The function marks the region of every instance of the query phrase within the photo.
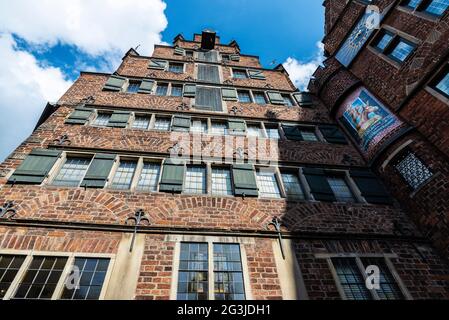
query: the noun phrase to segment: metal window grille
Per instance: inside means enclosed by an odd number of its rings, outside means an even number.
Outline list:
[[[111,187],[112,189],[125,190],[130,189],[131,185],[133,179],[137,164],[137,162],[133,161],[120,161],[120,163],[115,173],[112,183]]]
[[[213,168],[212,171],[212,181],[211,185],[212,189],[212,195],[219,196],[229,196],[233,194],[232,188],[231,173],[229,169],[223,168]]]
[[[415,48],[411,45],[401,40],[396,46],[393,50],[390,55],[398,60],[402,62],[406,60],[409,55],[411,54],[414,49]]]
[[[209,291],[208,286],[208,243],[182,243],[181,248],[179,270],[178,278],[177,299],[180,300],[207,300]]]
[[[72,158],[68,157],[65,162],[61,169],[52,183],[53,185],[60,186],[67,186],[76,187],[80,184],[86,173],[90,163],[92,159],[80,158]]]
[[[143,191],[153,191],[151,192],[157,191],[157,187],[159,179],[161,169],[161,165],[160,164],[150,163],[144,163],[138,184],[137,189]]]
[[[417,189],[433,176],[433,174],[430,170],[420,159],[416,157],[416,155],[410,152],[396,165],[396,168],[404,179],[413,189]]]
[[[213,253],[214,251],[214,295],[216,300],[245,300],[245,294],[243,274],[241,258],[240,247],[238,244],[214,244]]]

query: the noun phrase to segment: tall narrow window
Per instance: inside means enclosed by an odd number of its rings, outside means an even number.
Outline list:
[[[259,192],[260,197],[265,198],[280,198],[281,196],[278,184],[276,177],[276,174],[273,172],[263,170],[259,170],[256,175]]]
[[[188,166],[186,171],[184,184],[184,188],[183,192],[189,194],[207,194],[206,175],[206,171],[205,167],[199,166]]]
[[[262,133],[260,125],[256,124],[247,124],[247,133],[248,137],[262,137]]]
[[[135,172],[137,164],[137,162],[135,161],[131,161],[121,160],[119,165],[114,175],[111,186],[112,189],[123,190],[125,190],[130,189],[131,185]]]
[[[132,125],[132,128],[135,129],[147,130],[149,128],[150,122],[150,118],[145,116],[135,116],[135,118]]]
[[[63,257],[47,257],[37,256],[33,258],[30,266],[20,284],[16,293],[15,294],[14,299],[51,299],[67,262],[67,258]]]
[[[157,84],[156,95],[159,96],[166,96],[168,91],[168,84],[164,83],[159,83]]]
[[[6,293],[17,274],[22,265],[25,260],[25,256],[13,255],[0,255],[0,299],[4,298]]]
[[[232,188],[231,173],[229,169],[223,168],[213,168],[212,171],[212,181],[211,185],[212,189],[212,195],[217,196],[229,196],[233,194]]]
[[[152,192],[157,191],[157,187],[159,180],[161,168],[161,165],[159,164],[148,162],[144,162],[144,163],[138,184],[137,189],[141,191],[148,191]]]
[[[209,257],[208,252],[208,243],[182,243],[181,248],[179,269],[177,295],[178,300],[208,300],[208,285],[209,281],[208,274],[208,261]]]
[[[244,103],[250,103],[252,102],[250,94],[250,92],[246,90],[238,90],[238,98],[239,102]]]
[[[268,138],[271,139],[278,140],[280,139],[279,128],[276,126],[277,127],[265,125]]]
[[[257,104],[263,105],[267,104],[267,101],[264,93],[262,92],[253,92],[254,99]]]
[[[405,181],[409,184],[409,186],[415,190],[419,188],[427,182],[433,175],[431,171],[413,152],[408,152],[401,156],[398,162],[395,167],[401,175]]]
[[[240,247],[238,244],[214,244],[214,294],[216,300],[245,300],[245,295],[243,272],[241,258]]]
[[[338,278],[341,286],[344,292],[346,299],[351,300],[372,300],[371,294],[367,288],[365,283],[365,279],[361,273],[356,261],[356,259],[350,258],[333,258],[332,261]]]
[[[85,175],[92,159],[86,158],[72,157],[68,157],[56,177],[53,181],[52,184],[56,186],[62,186],[75,187],[79,186]]]
[[[282,173],[282,178],[285,190],[286,195],[288,199],[297,200],[304,200],[305,196],[302,188],[297,174],[291,173]]]
[[[282,99],[283,97],[284,103],[285,105],[290,107],[294,106],[294,103],[292,97],[288,94],[282,94]]]
[[[109,113],[99,112],[96,118],[93,123],[94,125],[101,126],[107,126],[111,117],[111,114]]]
[[[74,265],[78,268],[80,277],[79,288],[77,289],[69,289],[65,286],[61,299],[72,300],[98,300],[100,297],[109,264],[109,259],[85,258],[75,258]]]
[[[394,36],[394,35],[387,32],[385,32],[383,36],[379,39],[376,45],[376,47],[382,51],[386,49],[386,48],[390,43]]]
[[[205,120],[193,120],[192,122],[191,129],[190,127],[191,132],[196,133],[204,134],[207,133],[207,121]]]
[[[384,300],[391,300],[404,299],[404,296],[401,291],[397,283],[383,258],[362,258],[361,261],[365,268],[365,269],[369,266],[378,266],[380,273],[379,281],[380,289],[376,290],[379,299]]]
[[[354,202],[354,198],[353,194],[344,177],[342,176],[337,175],[333,176],[328,176],[327,179],[328,183],[334,194],[337,201],[340,202]]]
[[[155,130],[164,131],[168,131],[170,130],[171,120],[172,119],[166,118],[156,117],[154,128]]]
[[[171,96],[176,97],[181,97],[182,95],[183,90],[183,86],[181,85],[172,85],[171,90]]]

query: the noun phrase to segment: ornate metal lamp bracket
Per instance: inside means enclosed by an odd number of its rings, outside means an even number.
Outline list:
[[[11,219],[15,216],[17,212],[14,208],[15,205],[13,201],[6,201],[3,206],[4,207],[0,207],[0,219],[2,218]]]
[[[274,217],[272,220],[272,222],[267,224],[266,228],[267,228],[268,231],[270,228],[270,226],[274,226],[275,230],[278,234],[278,238],[281,252],[283,260],[285,260],[285,255],[283,245],[282,239],[283,240],[282,236],[281,225],[282,225],[281,222],[278,217]]]
[[[147,218],[145,213],[143,209],[140,209],[136,211],[135,215],[128,218],[125,223],[130,226],[131,222],[134,222],[134,231],[131,243],[129,252],[133,252],[133,249],[138,228],[142,223],[142,222],[146,222],[146,225],[150,225],[150,220]]]
[[[52,141],[54,142],[58,145],[65,145],[65,144],[69,145],[71,144],[71,140],[70,140],[68,135],[67,134],[63,134],[62,136]]]
[[[233,106],[230,110],[230,113],[234,113],[232,114],[237,115],[238,113],[242,113],[243,112],[243,108],[238,108],[237,106]]]
[[[176,109],[181,111],[190,110],[190,106],[188,104],[184,103],[180,104],[179,107],[178,105]]]

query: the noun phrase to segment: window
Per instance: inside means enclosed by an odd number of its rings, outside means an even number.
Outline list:
[[[310,141],[314,142],[319,141],[314,129],[305,129],[301,128],[300,131],[300,133],[304,141]]]
[[[139,129],[146,130],[149,128],[150,122],[150,118],[145,116],[135,116],[132,126],[133,129]]]
[[[285,105],[290,107],[294,106],[294,103],[291,96],[287,94],[282,94],[282,99],[283,97],[284,103]]]
[[[94,125],[101,126],[107,126],[111,117],[111,114],[109,113],[99,112],[96,118],[93,123]]]
[[[208,251],[208,243],[182,243],[181,246],[179,270],[178,280],[177,297],[178,300],[207,300],[209,291],[208,284],[209,280],[208,275],[208,262],[209,258]]]
[[[168,131],[170,130],[171,120],[172,119],[166,118],[156,117],[154,128],[155,130],[164,131]]]
[[[386,32],[385,32],[381,38],[379,40],[376,45],[376,47],[382,51],[384,51],[390,43],[394,36],[393,34]]]
[[[342,290],[343,297],[349,300],[393,300],[404,299],[404,296],[386,262],[385,258],[372,257],[360,258],[354,258],[332,258],[331,261],[336,273],[337,280]],[[366,285],[365,280],[365,271],[368,266],[378,266],[380,273],[380,289],[369,290]]]
[[[262,170],[258,170],[256,175],[259,192],[260,197],[265,198],[281,198],[281,196],[275,173],[273,172]]]
[[[240,250],[240,246],[237,244],[214,244],[214,294],[216,300],[245,300],[245,295],[243,274]]]
[[[185,56],[188,57],[193,57],[193,51],[187,50],[185,52]]]
[[[281,174],[287,199],[298,200],[304,200],[305,196],[302,188],[297,174],[291,173],[283,173]]]
[[[256,124],[247,124],[247,136],[250,137],[262,137],[262,133],[260,125]]]
[[[191,132],[196,133],[204,134],[207,133],[207,121],[205,120],[193,120],[192,122],[191,129],[190,127]]]
[[[49,257],[35,256],[33,259],[15,294],[14,299],[51,299],[61,276],[67,261],[67,258],[63,257]]]
[[[280,138],[279,129],[276,125],[276,127],[265,125],[267,134],[267,137],[270,139],[279,140]]]
[[[443,70],[443,71],[436,79],[436,80],[432,86],[439,92],[449,98],[449,65],[447,65]]]
[[[206,171],[205,167],[199,166],[187,166],[185,177],[184,186],[183,192],[189,194],[207,194],[206,181]]]
[[[171,62],[170,61],[168,70],[169,72],[178,73],[183,73],[184,65],[182,63],[178,63]]]
[[[8,289],[15,278],[24,261],[25,261],[25,256],[13,255],[0,255],[0,299],[4,298]]]
[[[400,39],[396,46],[393,49],[389,56],[396,60],[400,62],[403,62],[408,58],[415,48],[415,46],[408,42],[402,39]]]
[[[85,175],[92,159],[86,158],[72,157],[68,157],[54,180],[53,180],[52,184],[56,186],[62,186],[75,187],[79,186]]]
[[[220,83],[219,69],[218,66],[214,65],[199,64],[198,67],[198,72],[197,79],[201,81],[213,83]]]
[[[70,300],[97,300],[99,299],[108,268],[109,264],[109,259],[83,258],[75,258],[74,264],[79,270],[80,280],[78,289],[69,289],[65,286],[61,299]]]
[[[244,103],[250,103],[252,102],[251,98],[250,93],[249,91],[238,90],[238,98],[239,102]]]
[[[395,167],[401,175],[406,182],[415,190],[425,184],[433,175],[431,171],[415,154],[411,152],[407,152],[404,156],[400,157],[398,162]]]
[[[212,168],[212,181],[211,185],[212,189],[212,195],[217,196],[229,196],[233,195],[232,186],[231,176],[231,172],[229,169],[223,168]]]
[[[157,84],[156,95],[159,96],[166,96],[168,91],[168,84],[164,83],[159,83]]]
[[[183,86],[181,85],[172,85],[171,90],[171,96],[176,97],[181,97],[183,92]]]
[[[263,105],[267,104],[267,101],[264,93],[262,92],[253,92],[254,99],[257,104]]]
[[[142,83],[135,81],[130,81],[127,89],[127,93],[137,93],[139,91],[140,87],[140,84]]]
[[[148,191],[153,192],[157,191],[157,188],[159,180],[161,168],[161,165],[159,164],[148,162],[144,162],[137,188],[140,191]]]
[[[238,69],[232,69],[233,73],[233,77],[237,79],[247,79],[248,77],[246,70]]]
[[[407,0],[409,1],[405,1],[404,5],[412,9],[417,9],[417,8],[422,1],[423,0]]]
[[[227,124],[223,122],[212,122],[211,127],[211,134],[216,135],[226,135],[228,131]]]
[[[327,179],[328,183],[334,194],[337,201],[340,202],[354,202],[354,197],[351,190],[348,185],[344,177],[342,176],[328,176]]]
[[[112,180],[111,189],[124,190],[130,189],[131,185],[137,165],[137,161],[131,161],[121,160]]]
[[[221,90],[220,88],[209,87],[197,86],[196,91],[195,104],[195,108],[203,110],[214,111],[223,111],[222,105],[222,101]]]
[[[408,0],[402,4],[409,8],[420,12],[425,12],[427,13],[438,17],[443,15],[449,6],[449,0]]]
[[[230,57],[229,54],[224,54],[220,55],[222,56],[222,61],[230,61]]]
[[[391,32],[386,30],[382,30],[376,38],[373,43],[375,48],[382,53],[399,63],[404,62],[412,53],[415,50],[416,46],[415,44]]]

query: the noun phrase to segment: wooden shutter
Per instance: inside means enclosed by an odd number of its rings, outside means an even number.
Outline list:
[[[228,121],[228,125],[229,131],[231,134],[242,135],[246,134],[247,129],[246,124],[247,123],[243,120],[232,119]]]
[[[269,99],[272,104],[284,105],[285,104],[284,100],[282,96],[279,92],[269,91],[267,94]]]
[[[14,174],[10,177],[8,181],[9,183],[30,184],[41,184],[47,176],[50,171],[62,153],[60,151],[43,149],[33,149],[29,155],[25,158],[20,166],[15,170]]]
[[[184,176],[185,174],[185,162],[176,162],[170,159],[169,159],[164,162],[162,175],[161,180],[159,187],[159,191],[164,192],[178,193],[182,192]]]
[[[338,127],[334,125],[324,125],[319,127],[320,130],[327,142],[337,144],[348,144],[348,143],[345,136],[344,135]]]
[[[231,61],[240,61],[240,55],[238,54],[232,54],[230,55],[229,56],[229,57]]]
[[[114,75],[110,76],[105,85],[103,89],[103,90],[116,91],[121,91],[124,85],[127,81],[127,78],[122,77]]]
[[[223,100],[230,101],[238,101],[238,97],[237,90],[235,89],[223,88],[222,91]]]
[[[112,114],[108,124],[108,126],[113,127],[121,128],[125,128],[127,125],[131,114],[130,112],[122,111],[114,111],[114,113]]]
[[[302,135],[300,131],[300,127],[296,126],[284,125],[282,125],[282,128],[284,132],[286,138],[290,140],[299,141],[303,141],[303,139]]]
[[[196,94],[196,85],[192,84],[186,84],[184,85],[183,96],[186,97],[195,98]]]
[[[300,106],[309,106],[313,105],[313,101],[311,96],[310,93],[304,92],[300,92],[302,93],[294,93],[293,95],[295,99]]]
[[[252,165],[248,164],[244,164],[242,165],[234,165],[232,170],[234,186],[236,196],[240,196],[257,197],[258,195],[258,189],[256,180],[255,171]]]
[[[332,202],[336,200],[334,193],[329,184],[324,170],[320,169],[304,168],[303,171],[315,200],[319,201],[323,201]]]
[[[374,174],[369,171],[365,170],[351,170],[350,175],[358,187],[361,192],[362,196],[366,199],[367,202],[377,204],[391,204],[392,200],[382,183],[378,179]]]
[[[149,68],[151,69],[164,70],[166,69],[168,65],[168,61],[160,60],[150,60],[149,64]]]
[[[213,83],[220,83],[219,71],[218,66],[213,65],[209,65],[199,64],[198,67],[198,80],[201,81]]]
[[[93,113],[93,109],[90,109],[82,107],[77,107],[70,115],[65,121],[66,124],[70,124],[81,125],[86,124]]]
[[[222,105],[221,90],[220,88],[202,87],[198,87],[197,90],[195,103],[195,107],[198,109],[216,111],[222,111]]]
[[[174,116],[171,128],[172,128],[172,131],[188,131],[190,130],[191,122],[191,117],[185,116]]]
[[[263,71],[259,70],[248,70],[249,76],[251,79],[266,80],[266,78],[263,73]]]
[[[116,158],[116,155],[110,154],[96,154],[89,167],[82,183],[81,184],[82,187],[97,188],[103,188],[106,184],[107,180]]]
[[[185,49],[177,47],[174,50],[174,54],[177,55],[179,55],[184,56],[185,54]]]
[[[139,93],[148,94],[152,93],[152,92],[155,82],[151,80],[143,80],[140,85],[138,92]]]

